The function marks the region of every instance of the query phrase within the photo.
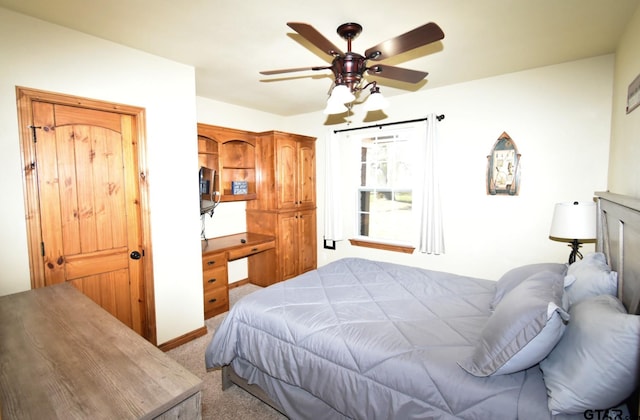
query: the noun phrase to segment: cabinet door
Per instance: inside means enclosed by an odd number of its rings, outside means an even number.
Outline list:
[[[298,274],[315,269],[317,264],[316,231],[316,210],[307,210],[298,212],[298,259],[299,267]]]
[[[280,279],[283,280],[296,276],[298,273],[298,255],[299,251],[298,236],[298,216],[297,212],[287,212],[279,216],[279,245],[278,254],[280,270]]]
[[[297,175],[298,171],[297,164],[297,142],[291,138],[283,137],[278,137],[276,145],[276,157],[277,185],[276,183],[278,206],[281,209],[292,209],[296,207],[297,203]]]
[[[315,180],[316,176],[315,171],[315,141],[300,141],[298,144],[298,150],[297,154],[298,158],[298,171],[297,202],[299,206],[315,207],[316,195],[316,185]]]

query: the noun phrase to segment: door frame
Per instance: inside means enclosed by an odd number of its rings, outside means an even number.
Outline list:
[[[44,263],[41,257],[41,246],[42,240],[40,214],[40,203],[37,173],[35,166],[36,159],[32,128],[30,126],[33,119],[31,102],[38,101],[117,113],[132,116],[136,123],[135,144],[137,151],[139,176],[138,176],[141,237],[144,254],[143,262],[144,306],[146,321],[143,334],[145,339],[157,346],[152,249],[150,218],[148,176],[146,146],[145,108],[143,108],[63,94],[16,86],[19,132],[22,163],[25,213],[27,232],[31,288],[44,287]]]

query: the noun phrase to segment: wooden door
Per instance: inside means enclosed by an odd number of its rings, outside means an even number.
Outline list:
[[[276,183],[278,208],[283,209],[294,209],[297,205],[297,178],[298,174],[297,155],[297,141],[288,137],[278,137],[276,141],[276,165],[275,169],[277,172]]]
[[[298,258],[298,274],[315,269],[317,265],[316,231],[316,210],[299,211],[298,224],[298,232],[297,247],[299,251]]]
[[[279,215],[278,240],[278,254],[280,274],[279,281],[285,280],[293,277],[299,274],[298,267],[298,212],[286,212]]]
[[[137,333],[155,343],[155,333],[147,316],[153,304],[148,298],[145,281],[143,221],[141,216],[137,138],[137,118],[131,115],[46,101],[30,100],[30,115],[33,140],[31,169],[35,170],[26,179],[37,179],[37,197],[28,196],[28,203],[35,201],[39,204],[31,210],[37,213],[39,233],[29,232],[30,241],[40,240],[40,264],[35,264],[32,254],[33,287],[48,286],[64,282],[69,282]]]
[[[315,168],[315,141],[300,141],[298,145],[298,194],[298,202],[299,206],[311,207],[315,207],[316,195],[316,185],[315,181],[316,177]]]

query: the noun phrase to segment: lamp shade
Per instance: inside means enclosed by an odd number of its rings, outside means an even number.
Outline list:
[[[327,105],[323,112],[323,113],[328,115],[335,114],[340,114],[344,112],[348,111],[348,108],[342,103],[336,101],[329,98],[328,102],[327,100]]]
[[[579,202],[556,203],[549,236],[556,238],[561,238],[573,240],[578,239],[584,240],[596,238],[596,206],[594,202]]]
[[[333,89],[331,93],[330,100],[337,103],[344,104],[349,103],[355,100],[355,96],[347,86],[343,84],[337,84]]]
[[[385,109],[388,105],[387,99],[378,91],[370,94],[366,101],[364,103],[364,110],[368,112],[369,111],[373,111]]]

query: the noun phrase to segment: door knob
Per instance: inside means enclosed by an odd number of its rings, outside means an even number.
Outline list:
[[[136,250],[135,250],[131,252],[130,257],[132,259],[137,260],[141,258],[141,253]]]

